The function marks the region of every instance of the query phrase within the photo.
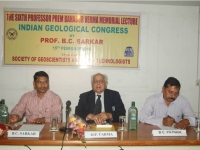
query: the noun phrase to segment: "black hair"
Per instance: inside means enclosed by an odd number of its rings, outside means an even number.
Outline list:
[[[169,77],[165,82],[163,86],[166,88],[169,86],[167,85],[173,86],[177,86],[175,87],[181,88],[181,84],[180,83],[177,79],[173,77]]]
[[[49,77],[47,73],[43,71],[39,71],[35,73],[33,77],[35,82],[38,76],[42,76],[47,77],[48,81],[49,79]]]

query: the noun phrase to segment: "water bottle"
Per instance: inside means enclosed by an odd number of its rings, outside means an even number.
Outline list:
[[[0,123],[3,124],[8,124],[9,119],[9,115],[8,108],[5,103],[5,101],[3,98],[0,103]]]
[[[136,107],[135,108],[135,103],[136,102],[132,101],[132,105],[128,110],[128,129],[131,130],[137,130],[138,124],[138,111]]]

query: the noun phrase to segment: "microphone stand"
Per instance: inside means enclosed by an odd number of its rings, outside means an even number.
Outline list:
[[[66,108],[66,122],[65,129],[67,133],[69,130],[68,126],[69,124],[69,112],[70,108],[68,108],[70,107]]]
[[[60,130],[62,132],[69,132],[70,130],[70,128],[68,128],[69,122],[68,124],[69,120],[69,117],[70,107],[66,107],[66,122],[65,127],[61,127]]]

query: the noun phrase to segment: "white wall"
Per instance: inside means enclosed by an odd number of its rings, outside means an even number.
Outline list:
[[[0,97],[5,99],[10,111],[19,100],[22,95],[23,94],[33,89],[32,83],[34,73],[37,71],[44,70],[50,75],[50,89],[60,95],[63,101],[64,107],[67,100],[71,100],[72,113],[74,113],[74,107],[78,104],[79,94],[87,91],[91,89],[90,80],[90,76],[95,73],[99,72],[107,74],[109,79],[108,88],[119,91],[124,102],[127,111],[131,105],[131,101],[136,101],[136,105],[140,111],[147,97],[155,93],[160,92],[164,82],[169,76],[173,76],[180,80],[182,86],[181,93],[188,98],[195,112],[198,110],[198,88],[195,84],[196,79],[200,77],[200,71],[197,70],[197,65],[198,45],[198,23],[199,7],[184,6],[152,5],[105,3],[66,2],[65,2],[45,2],[0,2],[0,21],[1,19],[0,30],[1,35],[0,38],[1,43],[0,46],[1,62],[0,71]],[[97,68],[83,69],[68,67],[64,67],[14,66],[3,66],[3,7],[10,8],[59,9],[80,11],[125,12],[141,12],[141,22],[139,65],[139,69]],[[65,114],[65,109],[63,109],[63,113]]]

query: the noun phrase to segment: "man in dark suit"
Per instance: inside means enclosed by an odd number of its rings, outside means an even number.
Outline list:
[[[75,114],[79,116],[89,122],[93,121],[97,124],[101,124],[105,121],[110,122],[119,122],[119,116],[123,115],[124,117],[126,113],[126,112],[125,108],[120,96],[119,92],[108,89],[107,88],[107,83],[108,83],[106,75],[99,73],[91,76],[91,78],[92,90],[84,93],[80,94],[80,97],[78,105],[75,109]],[[100,110],[101,111],[97,112],[97,107],[99,107],[99,105],[97,106],[98,97],[100,97]],[[99,95],[101,96],[96,96]]]

